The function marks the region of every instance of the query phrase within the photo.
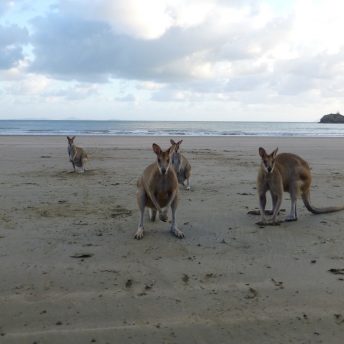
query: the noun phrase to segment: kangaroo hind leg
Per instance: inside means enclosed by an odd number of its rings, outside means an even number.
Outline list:
[[[143,225],[144,218],[144,214],[146,203],[147,197],[143,187],[140,187],[137,192],[137,201],[140,213],[139,223],[138,228],[136,232],[134,237],[139,240],[143,238],[144,232],[144,223]]]
[[[176,218],[177,201],[177,197],[176,197],[171,204],[172,216],[172,220],[171,227],[170,231],[178,238],[184,238],[184,233],[177,227]]]
[[[156,209],[153,209],[149,208],[149,216],[151,221],[154,222],[156,220],[156,216],[157,212]]]
[[[299,192],[299,187],[296,181],[295,183],[291,183],[289,191],[290,195],[291,203],[291,207],[289,215],[286,217],[285,221],[289,222],[290,221],[297,221],[297,208],[296,208],[298,192]]]

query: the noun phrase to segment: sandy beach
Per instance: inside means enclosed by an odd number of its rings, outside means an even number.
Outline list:
[[[168,148],[169,137],[77,137],[76,144],[86,149],[90,157],[85,174],[73,173],[67,154],[66,137],[2,136],[0,140],[0,274],[0,344],[155,343],[344,343],[344,275],[331,273],[329,269],[344,269],[344,212],[312,216],[298,201],[299,221],[261,228],[254,223],[260,219],[246,213],[258,207],[255,184],[259,164],[258,147],[263,145],[269,152],[278,146],[280,152],[293,152],[303,157],[312,166],[313,182],[310,200],[317,206],[344,204],[344,138],[336,138],[185,137],[182,147],[192,166],[191,192],[180,188],[180,199],[177,215],[178,224],[185,234],[185,240],[177,239],[168,232],[169,224],[159,221],[152,223],[145,217],[145,237],[139,241],[134,239],[139,215],[135,196],[137,179],[145,167],[156,159],[150,145],[154,142]],[[281,208],[289,212],[290,203],[286,194]]]

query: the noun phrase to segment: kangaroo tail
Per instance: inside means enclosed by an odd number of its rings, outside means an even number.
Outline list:
[[[308,210],[314,214],[317,214],[330,213],[339,211],[344,210],[344,206],[338,206],[328,207],[318,208],[311,205],[309,197],[309,193],[307,194],[302,194],[302,199],[306,208]]]

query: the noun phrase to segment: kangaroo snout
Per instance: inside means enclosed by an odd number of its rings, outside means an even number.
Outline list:
[[[165,169],[164,167],[160,169],[162,175],[165,175],[166,173],[166,167]]]

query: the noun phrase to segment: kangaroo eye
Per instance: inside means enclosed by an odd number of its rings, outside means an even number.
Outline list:
[[[167,163],[171,162],[170,161],[170,159],[167,159]]]
[[[161,161],[161,159],[159,157],[158,160],[159,164]]]

